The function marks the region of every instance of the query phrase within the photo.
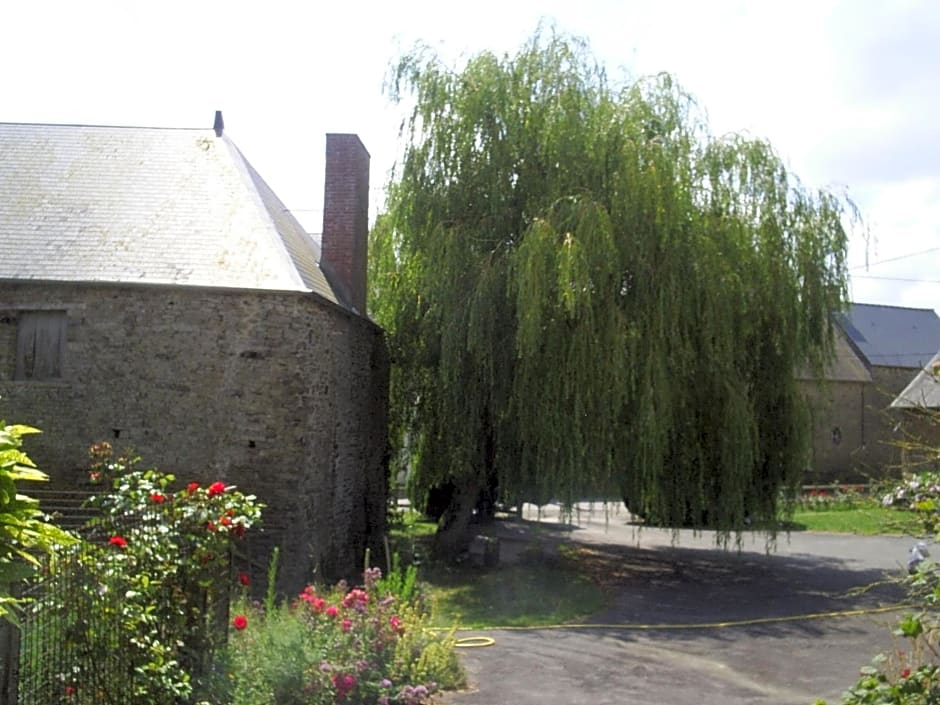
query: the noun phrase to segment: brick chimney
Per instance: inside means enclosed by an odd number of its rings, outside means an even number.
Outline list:
[[[362,315],[366,315],[368,211],[369,177],[370,156],[356,134],[326,134],[325,188],[321,248],[321,266],[342,302],[353,308]]]

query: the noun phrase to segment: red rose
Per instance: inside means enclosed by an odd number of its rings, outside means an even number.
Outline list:
[[[66,696],[70,696],[74,695],[76,691],[75,687],[71,685],[67,685],[65,688],[65,692]]]
[[[220,524],[227,527],[231,526],[232,523],[230,518],[227,516],[222,516],[219,521]]]
[[[239,581],[242,586],[248,586],[250,582],[250,578],[248,574],[244,572],[239,574]]]
[[[909,668],[904,668],[900,673],[900,677],[904,679],[908,678],[909,677],[911,673],[911,669]]]
[[[214,522],[210,520],[207,523],[207,530],[211,532],[215,532],[216,530],[216,526]]]
[[[109,539],[109,544],[117,547],[123,549],[127,547],[127,541],[123,537],[115,535]]]
[[[208,489],[208,496],[211,497],[225,492],[226,488],[225,483],[218,481],[211,484]]]
[[[232,624],[235,629],[239,631],[244,630],[247,626],[247,618],[243,615],[236,615],[232,621]]]
[[[155,492],[150,495],[151,502],[152,501],[155,503],[162,503],[166,501],[166,496],[159,492]]]
[[[187,491],[190,493],[194,493],[199,487],[199,483],[197,482],[191,482],[187,487]]]

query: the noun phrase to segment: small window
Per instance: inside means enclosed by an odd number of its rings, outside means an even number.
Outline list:
[[[14,380],[54,380],[63,378],[63,367],[67,337],[67,315],[65,311],[24,311],[19,315]]]
[[[837,426],[832,428],[831,435],[832,443],[835,445],[840,445],[842,440],[842,433],[840,427]]]

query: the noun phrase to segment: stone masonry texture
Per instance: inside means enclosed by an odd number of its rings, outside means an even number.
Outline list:
[[[0,418],[41,428],[43,434],[29,438],[26,449],[51,476],[54,489],[85,487],[88,445],[105,439],[118,449],[133,447],[145,464],[175,474],[180,482],[222,480],[258,497],[266,506],[262,535],[251,545],[262,571],[272,545],[281,546],[280,587],[292,591],[308,580],[353,577],[361,568],[366,547],[378,551],[385,528],[388,361],[383,333],[377,326],[311,294],[152,286],[11,282],[0,284]],[[18,317],[25,311],[52,308],[67,311],[68,331],[62,380],[13,382]]]

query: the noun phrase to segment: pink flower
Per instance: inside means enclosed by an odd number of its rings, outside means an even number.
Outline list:
[[[337,692],[337,700],[342,700],[356,686],[356,678],[351,674],[335,674],[332,678],[333,684]]]
[[[166,496],[159,492],[153,492],[150,496],[151,501],[158,504],[165,502],[167,498]]]
[[[399,617],[394,615],[389,618],[389,623],[393,631],[397,633],[402,633],[404,630],[404,628]]]
[[[76,688],[72,685],[67,685],[65,688],[65,695],[67,696],[71,696],[75,694],[76,690]]]
[[[239,574],[239,583],[243,586],[248,586],[250,583],[250,578],[248,574],[244,572]]]
[[[325,612],[327,616],[332,618],[338,616],[338,610],[336,606],[331,605],[326,608]]]
[[[211,497],[221,494],[225,492],[226,488],[225,483],[218,481],[211,484],[208,489],[208,496]]]
[[[352,627],[352,622],[349,618],[343,620],[341,624],[341,628],[343,632],[347,632],[351,631]]]
[[[109,544],[118,548],[123,549],[127,547],[127,540],[120,536],[116,535],[109,538]]]
[[[343,607],[348,609],[353,608],[359,611],[364,611],[369,599],[368,594],[364,591],[360,589],[353,589],[345,596],[342,602]]]
[[[236,615],[232,621],[232,625],[236,630],[240,631],[244,630],[247,626],[247,618],[243,615]]]
[[[904,668],[900,673],[900,677],[904,679],[908,678],[909,677],[911,673],[911,669],[909,668]]]

